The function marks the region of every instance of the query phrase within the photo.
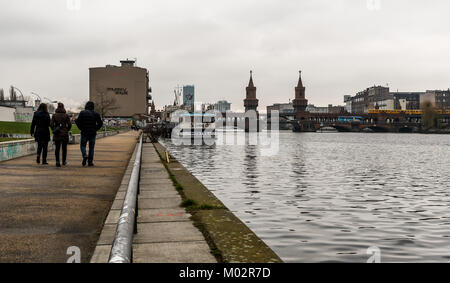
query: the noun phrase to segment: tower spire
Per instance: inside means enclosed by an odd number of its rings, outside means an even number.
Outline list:
[[[256,96],[256,93],[257,89],[254,84],[253,79],[253,71],[250,71],[250,79],[248,87],[246,89],[246,98],[244,101],[244,105],[246,114],[245,123],[245,132],[258,132],[260,131],[259,122],[259,116],[258,109],[259,101]],[[256,115],[256,117],[249,117],[246,115],[253,116],[251,115]],[[256,125],[256,129],[251,128]]]
[[[306,89],[303,84],[301,75],[302,71],[300,69],[299,74],[299,79],[297,87],[295,89],[295,98],[293,101],[293,105],[296,113],[304,112],[306,110],[308,103],[308,101],[305,96],[305,91]]]
[[[254,71],[250,70],[250,76],[249,87],[254,87],[253,77],[252,76],[253,72]]]
[[[253,75],[252,77],[253,71],[250,71],[250,79],[248,87],[246,87],[246,98],[244,101],[244,105],[247,113],[248,110],[253,110],[257,111],[257,109],[259,102],[256,96],[256,93],[257,89],[254,84],[253,79]]]
[[[299,70],[299,79],[297,87],[300,88],[302,88],[303,87],[302,78],[301,76],[302,72],[303,71]]]

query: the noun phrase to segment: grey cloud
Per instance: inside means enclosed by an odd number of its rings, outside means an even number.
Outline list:
[[[0,87],[6,88],[10,84],[14,83],[29,91],[37,89],[50,94],[84,101],[88,94],[88,67],[117,64],[120,59],[138,57],[138,64],[150,69],[154,96],[160,107],[173,101],[173,88],[178,84],[196,83],[199,100],[212,102],[225,98],[231,100],[235,109],[242,109],[249,69],[254,69],[261,106],[291,100],[299,68],[303,69],[308,98],[315,104],[341,103],[343,95],[353,93],[370,85],[389,83],[393,89],[408,90],[423,90],[427,88],[447,88],[450,84],[447,78],[450,71],[448,50],[450,46],[448,31],[450,20],[446,14],[450,6],[447,1],[437,0],[432,3],[419,0],[381,0],[381,11],[369,11],[365,0],[236,0],[222,1],[200,0],[133,0],[129,1],[109,0],[82,0],[81,11],[66,10],[65,1],[55,0],[0,0]]]

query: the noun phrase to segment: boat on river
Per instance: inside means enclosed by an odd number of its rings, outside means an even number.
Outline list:
[[[176,138],[191,139],[197,138],[210,139],[216,138],[216,127],[215,123],[216,115],[208,113],[183,113],[179,115],[179,124],[176,125],[172,133],[172,137]]]
[[[337,133],[339,132],[336,128],[332,127],[323,127],[318,130],[316,131],[319,133]]]

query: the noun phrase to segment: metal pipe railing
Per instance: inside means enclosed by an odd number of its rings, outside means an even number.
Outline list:
[[[120,217],[118,223],[116,234],[109,258],[109,263],[132,263],[132,251],[133,237],[136,232],[137,203],[138,199],[139,186],[143,139],[141,135],[130,180]]]

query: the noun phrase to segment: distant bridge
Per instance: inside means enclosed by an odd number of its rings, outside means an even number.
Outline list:
[[[326,127],[335,129],[341,132],[355,132],[369,130],[376,132],[419,132],[422,126],[422,114],[418,113],[414,113],[398,112],[392,113],[380,111],[381,112],[358,115],[346,114],[327,114],[309,113],[294,122],[294,131],[301,132],[316,131]],[[450,124],[450,113],[441,113],[438,118],[441,124]],[[341,117],[360,117],[362,121],[350,122],[344,122],[339,119]]]
[[[280,113],[279,118],[279,130],[292,130],[295,132],[315,132],[325,128],[333,128],[340,132],[359,132],[363,131],[384,132],[397,132],[404,133],[419,132],[423,124],[421,111],[389,111],[373,110],[366,114],[332,113],[314,113],[306,112],[302,113],[296,117],[294,113],[290,113],[286,114]],[[245,125],[246,113],[222,113],[222,117],[218,117],[216,121],[217,127],[231,127],[237,129],[245,129]],[[450,125],[450,111],[437,112],[439,122],[443,125]],[[269,113],[267,120],[263,116],[259,121],[262,129],[265,129],[265,122],[267,121],[267,129],[271,130],[271,117]],[[344,122],[338,118],[343,118],[353,117],[357,117],[361,121]]]

